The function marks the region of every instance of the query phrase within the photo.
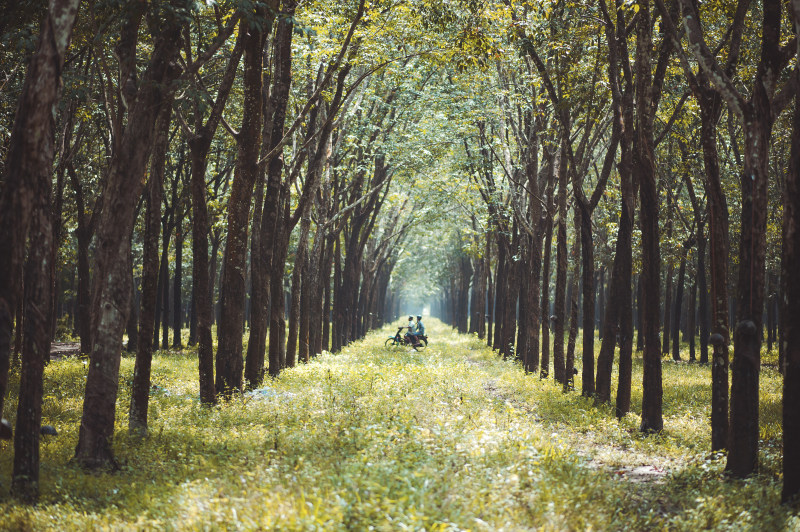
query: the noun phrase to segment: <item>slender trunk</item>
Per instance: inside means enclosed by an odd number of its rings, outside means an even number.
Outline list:
[[[595,362],[594,357],[595,296],[594,275],[594,247],[592,231],[591,211],[585,208],[580,215],[580,231],[582,267],[582,372],[582,384],[581,395],[589,397],[595,394],[594,371]]]
[[[306,273],[305,268],[311,220],[310,215],[302,220],[292,279],[291,299],[289,315],[289,327],[286,351],[286,367],[294,367],[296,363],[298,351],[298,339],[300,316],[300,306],[301,286]],[[301,356],[306,358],[302,359],[307,362],[308,348],[307,342],[304,348],[300,348]]]
[[[637,345],[636,349],[639,353],[643,351],[643,311],[644,308],[642,302],[642,290],[641,275],[637,275],[637,279],[636,283],[637,289],[636,301],[637,325]]]
[[[208,150],[206,146],[210,146],[210,137],[201,134],[197,139],[190,140],[192,221],[192,276],[194,288],[197,319],[198,347],[198,373],[200,402],[208,405],[216,403],[216,391],[214,377],[213,339],[211,329],[214,320],[213,303],[214,282],[216,271],[216,255],[219,238],[215,239],[215,244],[212,248],[212,261],[209,269],[208,245],[209,225],[206,194],[205,174]]]
[[[619,343],[620,352],[618,386],[616,402],[617,415],[621,417],[630,410],[630,397],[633,335],[631,302],[632,298],[631,280],[632,276],[632,239],[634,219],[634,194],[631,131],[626,128],[621,143],[621,159],[619,164],[621,196],[620,218],[611,277],[609,284],[609,294],[604,311],[601,346],[597,362],[596,403],[611,402],[611,376],[615,347]],[[623,113],[633,114],[631,110],[624,109]]]
[[[732,372],[730,414],[729,454],[726,469],[737,478],[745,477],[757,471],[758,464],[759,414],[759,382],[766,244],[766,217],[768,201],[768,169],[769,141],[772,127],[768,99],[757,82],[754,97],[756,110],[745,124],[745,161],[740,183],[742,198],[742,230],[740,236],[740,257],[737,287],[737,324],[735,330],[734,355],[731,367]],[[779,4],[770,9],[781,9]]]
[[[697,266],[698,311],[699,325],[700,351],[700,363],[708,363],[709,320],[708,293],[706,274],[706,240],[703,223],[698,229]]]
[[[683,253],[680,264],[674,306],[674,312],[672,332],[672,358],[676,361],[681,361],[680,352],[680,333],[681,313],[683,306],[683,298],[686,267],[686,254],[688,251],[688,246],[684,245]]]
[[[487,273],[487,319],[486,340],[489,347],[493,347],[493,331],[494,319],[495,303],[494,284],[491,271],[491,259],[487,258],[487,265],[486,263]],[[490,250],[490,238],[487,234],[487,252]],[[489,258],[491,255],[487,254]]]
[[[77,317],[80,340],[81,344],[80,349],[81,354],[89,354],[91,350],[90,288],[91,282],[90,276],[89,249],[91,237],[89,223],[85,211],[85,205],[83,189],[73,166],[69,164],[67,170],[75,192],[77,227],[76,231],[77,243],[77,266],[78,278],[77,301]]]
[[[126,326],[126,334],[129,338],[125,348],[126,352],[136,352],[137,348],[138,334],[138,301],[136,295],[136,289],[135,280],[133,274],[133,254],[128,259],[130,274],[129,282],[131,291],[130,298],[130,305],[129,314]]]
[[[662,337],[662,356],[670,353],[670,340],[672,319],[672,292],[674,268],[670,263],[666,277],[665,290]]]
[[[691,287],[687,309],[688,314],[687,319],[688,322],[687,327],[689,347],[689,362],[696,362],[696,336],[697,324],[696,320],[697,314],[697,283],[693,282]]]
[[[334,255],[334,247],[338,248],[338,244],[334,244],[334,239],[329,238],[326,243],[326,250],[321,279],[324,289],[324,296],[322,310],[322,327],[321,350],[332,351],[330,340],[330,329],[331,323],[330,319],[331,311],[331,297],[332,293],[331,278],[331,271],[333,267]]]
[[[224,274],[221,283],[222,310],[217,331],[218,343],[215,386],[217,391],[227,397],[242,389],[243,381],[242,333],[244,324],[244,309],[246,293],[246,262],[249,218],[253,188],[259,173],[258,156],[261,143],[262,91],[262,61],[266,36],[263,26],[250,25],[245,19],[239,30],[246,33],[243,43],[244,49],[244,73],[243,82],[244,92],[242,124],[238,141],[238,157],[228,205],[227,236],[224,258]]]
[[[795,102],[789,168],[786,176],[783,194],[783,205],[781,278],[783,286],[779,318],[782,325],[782,335],[780,342],[784,345],[783,426],[783,475],[782,502],[797,505],[800,488],[800,406],[800,278],[797,274],[800,269],[800,90],[795,89]],[[796,31],[800,31],[800,2],[793,0],[793,6]]]
[[[553,229],[552,216],[548,214],[545,229],[545,235],[544,254],[542,272],[541,295],[541,351],[542,349],[541,361],[540,378],[544,379],[548,378],[550,371],[550,328],[552,324],[550,313],[550,303],[549,299],[550,291],[550,274],[551,260],[552,238]],[[552,192],[552,187],[548,186],[548,192]]]
[[[495,280],[495,301],[494,305],[495,313],[495,322],[493,343],[493,347],[502,354],[504,350],[503,330],[504,324],[504,317],[506,305],[506,294],[505,290],[508,272],[507,271],[508,267],[506,258],[507,256],[507,246],[504,241],[505,236],[498,234],[497,237],[498,246],[497,273]]]
[[[162,278],[161,287],[161,314],[162,318],[161,325],[161,348],[165,350],[169,349],[169,258],[168,251],[172,223],[165,223],[163,230],[163,243],[161,263],[161,274]],[[158,342],[158,332],[156,329],[156,345]],[[173,209],[174,211],[175,201],[173,201]],[[173,187],[173,192],[177,189]],[[175,199],[173,193],[173,200]]]
[[[573,265],[573,272],[570,287],[570,295],[568,302],[570,309],[570,324],[566,357],[565,362],[565,368],[564,391],[574,390],[574,359],[578,327],[578,284],[580,264],[579,258],[580,252],[580,239],[576,236],[580,233],[581,227],[581,210],[576,208],[574,211],[574,228],[576,237],[574,242],[571,254],[571,261]]]
[[[663,394],[661,364],[658,341],[659,282],[660,260],[658,217],[658,196],[655,177],[655,160],[654,156],[652,82],[650,59],[652,40],[649,2],[639,0],[639,19],[637,23],[637,39],[635,68],[637,77],[635,95],[638,114],[636,137],[638,143],[635,156],[640,195],[640,220],[642,248],[642,263],[644,319],[643,388],[641,432],[660,432],[663,428],[662,405]]]
[[[598,310],[597,317],[598,339],[602,340],[604,336],[604,332],[606,301],[606,290],[605,273],[606,269],[604,265],[601,265],[598,276],[598,282],[597,286],[598,296]]]
[[[527,318],[528,308],[526,294],[529,290],[529,285],[531,272],[525,262],[520,261],[520,265],[517,269],[518,283],[517,282],[518,300],[517,335],[515,358],[523,365],[527,354],[527,332],[526,327],[528,322]],[[526,234],[522,234],[520,240],[520,247],[518,253],[520,257],[528,256],[529,242],[530,238]]]
[[[558,213],[556,259],[556,269],[555,310],[553,352],[554,377],[557,383],[565,383],[564,338],[566,323],[566,307],[567,303],[565,298],[567,275],[567,193],[568,176],[567,171],[567,145],[568,139],[563,139],[561,143],[560,156],[561,162],[558,167],[558,186],[557,205]]]
[[[286,361],[286,333],[284,287],[284,271],[288,249],[289,236],[286,228],[280,219],[275,234],[273,256],[270,277],[270,296],[271,300],[270,309],[269,340],[269,374],[274,377],[278,375],[283,368]]]
[[[331,343],[331,352],[335,353],[339,351],[342,346],[340,330],[336,320],[339,318],[338,302],[341,296],[342,273],[341,272],[341,245],[339,236],[337,235],[334,240],[333,265],[332,307],[332,315],[325,319],[331,321],[330,325]]]
[[[183,300],[182,295],[183,253],[184,239],[183,224],[181,219],[176,221],[175,266],[173,285],[173,340],[172,347],[176,349],[182,348],[182,340],[181,336],[183,323]]]
[[[171,112],[171,106],[165,106],[161,111],[158,119],[154,147],[146,193],[145,232],[143,238],[143,259],[141,309],[138,348],[136,354],[129,414],[129,433],[134,434],[145,435],[148,424],[148,412],[155,308],[157,303],[157,287],[159,263],[158,251],[163,181]]]

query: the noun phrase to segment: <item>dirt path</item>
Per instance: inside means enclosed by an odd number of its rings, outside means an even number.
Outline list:
[[[569,429],[559,424],[554,425],[564,435],[577,455],[586,460],[586,467],[595,470],[603,470],[622,480],[638,484],[659,484],[664,482],[668,471],[668,467],[661,467],[652,464],[660,461],[659,457],[655,457],[625,449],[619,446],[599,441],[590,433],[584,434],[577,440],[573,437],[566,437]],[[530,418],[539,423],[547,423],[531,405],[519,400],[511,394],[503,390],[496,379],[487,379],[483,384],[483,388],[491,398],[511,404],[515,409],[525,412]],[[626,462],[637,462],[639,465],[621,465],[613,457],[624,456]],[[469,363],[480,366],[482,365],[480,361],[467,359]],[[603,457],[610,457],[610,460]]]

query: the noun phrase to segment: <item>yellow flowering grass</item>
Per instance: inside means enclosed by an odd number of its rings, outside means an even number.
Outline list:
[[[596,406],[577,392],[564,393],[554,382],[525,374],[517,362],[500,360],[482,341],[429,320],[430,346],[423,352],[382,346],[392,327],[373,333],[335,355],[326,354],[266,382],[265,387],[209,409],[199,404],[195,352],[158,352],[154,358],[149,437],[139,440],[128,437],[127,424],[133,358],[123,358],[114,447],[122,469],[114,472],[88,473],[69,462],[76,444],[87,361],[73,358],[55,361],[45,371],[44,423],[56,425],[60,435],[42,440],[41,502],[33,507],[22,505],[9,495],[13,447],[10,442],[0,443],[0,528],[11,530],[424,530],[585,530],[699,529],[704,528],[775,529],[800,527],[798,517],[780,506],[780,376],[771,368],[762,372],[762,474],[747,481],[730,481],[723,476],[724,460],[709,454],[710,368],[696,364],[664,362],[665,431],[657,436],[640,436],[635,411],[618,423],[610,406]],[[634,365],[634,411],[641,401],[641,360]],[[17,400],[12,392],[6,412],[14,414]],[[12,375],[11,390],[17,386],[18,375]]]

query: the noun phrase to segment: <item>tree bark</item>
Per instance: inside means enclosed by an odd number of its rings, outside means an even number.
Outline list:
[[[652,40],[649,0],[639,0],[639,19],[636,26],[637,40],[635,67],[637,75],[635,97],[638,114],[636,137],[638,144],[635,157],[640,193],[640,220],[642,247],[642,269],[644,316],[643,391],[641,432],[660,432],[663,428],[661,359],[658,345],[659,281],[660,259],[658,221],[658,196],[655,179],[655,162],[654,158],[652,80],[650,55]]]
[[[182,214],[176,222],[175,247],[175,264],[173,282],[173,337],[172,348],[179,349],[183,347],[181,337],[183,325],[183,300],[182,296],[183,272],[183,256],[184,236]]]
[[[238,150],[237,163],[228,204],[227,237],[224,258],[224,270],[221,286],[222,311],[217,332],[218,344],[215,387],[217,392],[227,397],[242,390],[243,380],[242,333],[244,322],[244,309],[246,293],[246,264],[248,225],[253,187],[258,175],[258,158],[261,136],[262,98],[262,61],[266,36],[263,27],[264,19],[257,26],[243,19],[239,31],[246,33],[243,37],[244,69],[244,93],[242,126],[237,139]]]
[[[662,356],[670,353],[670,337],[672,329],[672,294],[674,267],[670,264],[666,275],[664,304],[662,336]],[[667,230],[671,234],[671,228]]]
[[[568,139],[564,138],[561,142],[559,157],[561,161],[558,167],[557,177],[558,181],[557,208],[558,215],[557,228],[556,265],[556,285],[554,307],[553,364],[555,382],[563,384],[565,381],[564,338],[566,323],[566,298],[565,300],[567,269],[567,201],[567,185],[568,181],[567,166],[567,145]],[[564,132],[565,137],[570,133]]]
[[[39,494],[39,440],[42,412],[43,376],[45,359],[50,353],[50,307],[52,303],[52,272],[50,267],[52,239],[50,179],[45,178],[45,174],[34,175],[33,192],[33,210],[29,236],[36,244],[31,246],[25,266],[24,299],[25,309],[24,334],[20,380],[20,388],[14,439],[14,463],[12,479],[12,493],[28,501],[35,501]]]
[[[687,242],[683,247],[679,270],[674,306],[674,312],[672,330],[672,357],[674,361],[680,361],[680,335],[681,313],[683,306],[683,298],[686,268],[686,257],[690,244]]]
[[[579,259],[581,243],[578,237],[581,227],[581,210],[575,207],[574,212],[574,221],[575,239],[571,254],[571,261],[573,265],[573,271],[571,282],[570,296],[568,299],[568,303],[570,310],[570,324],[566,357],[565,362],[565,376],[563,384],[564,392],[574,390],[574,359],[578,327],[578,282],[580,270],[580,263]]]
[[[281,178],[283,167],[283,155],[279,153],[267,163],[266,189],[264,203],[260,219],[258,260],[253,262],[253,271],[254,279],[258,279],[258,284],[253,286],[253,300],[251,324],[245,367],[245,375],[250,387],[256,387],[264,380],[267,328],[271,325],[270,301],[273,305],[282,304],[282,287],[278,294],[272,294],[272,276],[277,270],[273,266],[276,240],[279,236],[281,185]],[[264,145],[267,152],[274,150],[282,140],[291,78],[291,22],[285,19],[277,24],[273,81],[267,106],[264,123]],[[273,335],[270,330],[270,352],[273,352],[272,341]],[[282,282],[283,265],[281,265],[280,274]]]
[[[75,457],[78,463],[90,468],[103,467],[114,464],[111,440],[113,435],[122,337],[130,293],[127,281],[127,255],[130,251],[130,237],[133,224],[133,211],[144,186],[143,179],[148,158],[157,114],[162,103],[169,98],[170,84],[180,71],[175,64],[180,34],[180,22],[175,16],[164,20],[154,43],[151,58],[135,101],[118,151],[113,154],[107,182],[104,192],[104,206],[98,225],[96,261],[95,307],[100,308],[93,329],[94,342],[87,379],[83,411]]]
[[[145,435],[147,431],[151,368],[154,328],[159,263],[158,250],[162,195],[171,111],[171,105],[167,104],[161,109],[156,126],[153,153],[146,194],[145,232],[143,240],[143,259],[141,309],[138,348],[136,354],[129,414],[129,432],[133,435]]]
[[[35,195],[40,183],[50,179],[54,154],[55,125],[53,121],[54,107],[57,103],[65,52],[69,44],[79,4],[78,0],[51,0],[46,17],[42,22],[37,50],[29,63],[8,144],[0,197],[0,262],[0,414],[2,414],[8,386],[8,375],[10,364],[12,323],[20,294],[17,282],[21,275],[25,253],[26,236],[34,213]]]
[[[800,269],[800,88],[796,88],[794,95],[794,110],[790,159],[783,192],[783,208],[781,278],[783,286],[779,318],[782,324],[782,335],[779,341],[784,345],[783,386],[783,473],[782,502],[797,505],[800,494],[800,277],[797,273]],[[792,0],[795,32],[800,32],[800,0]]]

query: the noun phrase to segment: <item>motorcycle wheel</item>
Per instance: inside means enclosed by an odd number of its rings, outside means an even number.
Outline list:
[[[385,342],[385,347],[388,348],[394,347],[396,344],[394,338],[388,338]]]

